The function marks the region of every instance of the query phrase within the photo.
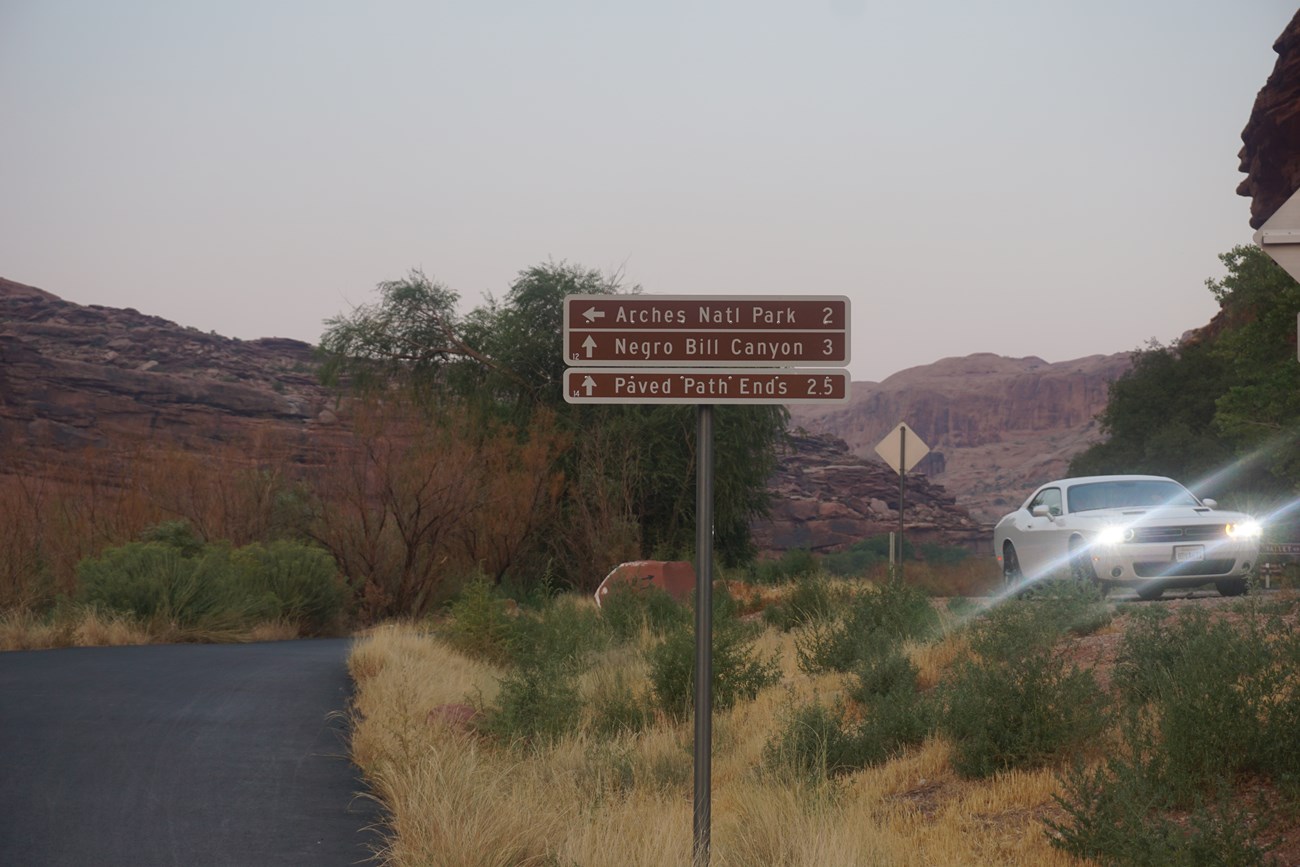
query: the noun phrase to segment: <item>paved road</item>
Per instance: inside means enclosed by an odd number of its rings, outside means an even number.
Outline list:
[[[344,666],[346,639],[239,645],[179,645],[0,653],[0,865],[94,867],[163,865],[253,867],[280,865],[347,865],[364,861],[377,838],[362,829],[378,819],[371,801],[354,796],[363,788],[347,758],[345,723],[328,715],[344,708],[351,687]]]

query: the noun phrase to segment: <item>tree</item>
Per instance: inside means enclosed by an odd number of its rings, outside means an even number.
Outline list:
[[[621,556],[634,535],[643,555],[686,556],[694,546],[694,419],[690,406],[571,406],[563,401],[562,386],[565,364],[562,342],[563,298],[569,294],[614,294],[624,291],[619,278],[569,264],[550,262],[520,271],[502,301],[491,299],[461,318],[456,315],[457,294],[415,271],[406,280],[379,284],[380,301],[331,320],[322,341],[332,382],[345,378],[364,386],[400,387],[416,392],[431,409],[450,398],[474,406],[482,417],[514,425],[521,440],[528,439],[530,420],[541,410],[550,411],[574,444],[559,457],[558,466],[568,481],[557,520],[563,523],[548,533],[572,583],[583,587],[603,578],[603,569],[590,545],[593,528],[610,527],[610,557]],[[748,523],[768,510],[767,485],[787,418],[782,407],[720,407],[716,421],[716,547],[724,562],[741,562],[751,557]],[[598,502],[577,502],[594,496]]]
[[[1227,269],[1225,278],[1205,282],[1221,306],[1220,314],[1194,337],[1174,346],[1153,345],[1134,353],[1134,367],[1112,384],[1107,407],[1099,418],[1109,438],[1078,455],[1070,464],[1071,474],[1143,472],[1174,476],[1191,484],[1200,494],[1254,502],[1287,499],[1300,485],[1300,364],[1296,358],[1296,319],[1300,306],[1300,286],[1256,246],[1238,246],[1219,257]]]

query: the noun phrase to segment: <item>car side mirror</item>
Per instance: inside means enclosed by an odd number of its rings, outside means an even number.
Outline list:
[[[1050,507],[1046,505],[1038,505],[1033,508],[1031,513],[1033,517],[1051,517],[1052,513]]]
[[[1218,504],[1216,500],[1211,498],[1206,498],[1201,500],[1202,505],[1210,509],[1218,509]]]

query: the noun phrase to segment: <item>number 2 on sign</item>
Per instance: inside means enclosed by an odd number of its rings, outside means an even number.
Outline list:
[[[832,319],[833,311],[831,307],[827,307],[823,308],[824,315],[822,325],[832,325]]]

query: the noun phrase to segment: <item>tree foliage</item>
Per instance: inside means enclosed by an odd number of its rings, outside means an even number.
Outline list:
[[[1283,498],[1300,487],[1300,364],[1296,357],[1296,326],[1300,303],[1300,286],[1256,246],[1238,246],[1219,257],[1228,271],[1222,279],[1205,281],[1222,308],[1216,319],[1192,338],[1170,346],[1154,344],[1134,353],[1134,366],[1111,385],[1108,406],[1099,418],[1109,438],[1075,457],[1069,469],[1072,474],[1147,472],[1181,478],[1204,495],[1254,501]]]
[[[528,440],[532,421],[540,410],[553,414],[556,425],[570,436],[570,445],[556,456],[556,466],[567,482],[554,522],[542,531],[571,583],[582,587],[596,583],[608,568],[630,554],[687,557],[694,547],[696,442],[694,408],[678,406],[571,406],[563,401],[562,386],[565,364],[562,342],[563,298],[569,294],[614,294],[626,291],[618,278],[566,263],[549,262],[520,271],[502,300],[492,298],[463,316],[457,313],[458,294],[415,270],[403,280],[379,284],[379,300],[329,320],[321,342],[327,379],[373,390],[399,387],[434,416],[450,401],[472,408],[484,420],[512,426],[520,440]],[[768,509],[767,484],[788,417],[781,406],[719,407],[715,415],[715,545],[723,562],[738,563],[753,557],[748,524]]]

